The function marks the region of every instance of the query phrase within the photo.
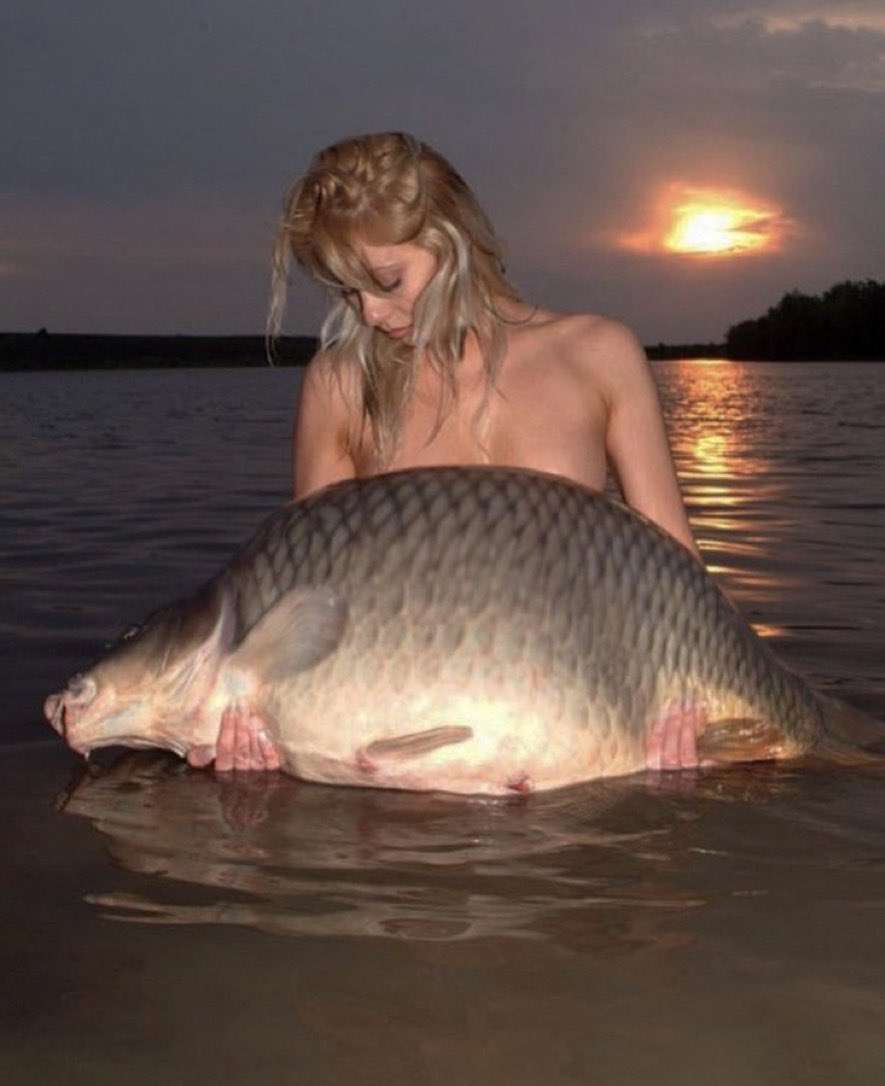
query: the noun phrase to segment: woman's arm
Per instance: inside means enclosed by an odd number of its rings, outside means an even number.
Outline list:
[[[643,348],[633,333],[619,323],[605,320],[594,328],[595,341],[590,355],[607,408],[606,449],[628,504],[658,524],[683,544],[702,562],[686,513],[673,462],[656,387]],[[646,735],[646,764],[652,770],[676,770],[698,766],[697,738],[707,726],[707,708],[703,703],[690,701],[662,705],[649,725]]]
[[[347,437],[353,426],[351,410],[343,382],[334,371],[327,355],[319,352],[308,365],[304,373],[293,432],[293,496],[296,501],[330,483],[355,476],[356,468],[349,450]]]
[[[628,504],[666,530],[700,559],[700,554],[693,536],[676,475],[656,386],[642,347],[635,335],[619,322],[605,320],[596,330],[595,357],[603,396],[607,405],[606,449]]]

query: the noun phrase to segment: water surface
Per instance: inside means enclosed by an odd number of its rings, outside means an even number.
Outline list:
[[[885,934],[885,772],[764,766],[601,781],[528,800],[489,801],[328,788],[284,778],[221,781],[162,754],[108,755],[98,773],[85,774],[41,723],[38,703],[127,624],[215,571],[269,509],[287,496],[289,429],[298,376],[292,370],[7,374],[0,416],[0,589],[0,657],[5,705],[0,730],[0,839],[6,854],[0,1064],[3,1082],[200,1081],[509,1083],[874,1083],[885,1073]],[[885,719],[885,471],[885,365],[686,363],[657,365],[679,471],[697,537],[713,574],[781,656],[820,685]]]

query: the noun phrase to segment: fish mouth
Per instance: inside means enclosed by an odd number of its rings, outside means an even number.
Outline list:
[[[142,736],[120,734],[111,736],[103,737],[87,742],[69,743],[72,749],[77,753],[88,759],[92,752],[101,749],[111,747],[122,747],[134,749],[165,749],[183,758],[187,753],[187,748],[179,742],[166,737],[154,737],[147,739]]]
[[[173,734],[168,734],[174,729],[154,726],[148,739],[144,734],[144,715],[139,704],[120,704],[114,686],[106,682],[99,683],[90,675],[78,675],[72,679],[64,690],[49,695],[43,703],[44,716],[55,731],[73,751],[87,759],[93,750],[119,745],[134,748],[164,748],[184,758],[189,747]]]
[[[85,756],[98,745],[108,745],[115,740],[110,738],[121,725],[128,730],[131,720],[132,711],[125,708],[111,711],[114,699],[113,692],[103,683],[101,692],[95,679],[89,675],[75,675],[63,690],[49,695],[44,701],[43,710],[47,721],[72,750]]]
[[[64,740],[71,749],[84,756],[88,756],[88,749],[71,732],[68,709],[69,705],[69,696],[67,691],[49,695],[44,702],[44,715],[57,734]]]

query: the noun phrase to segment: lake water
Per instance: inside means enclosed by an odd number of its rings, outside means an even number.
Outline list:
[[[222,1074],[235,1081],[533,1083],[878,1083],[885,1072],[885,771],[762,766],[609,780],[515,803],[325,788],[282,779],[223,782],[152,753],[129,756],[86,778],[41,720],[40,703],[124,627],[214,571],[288,491],[291,414],[299,375],[291,370],[185,370],[6,374],[0,408],[0,669],[4,707],[0,723],[0,838],[4,855],[0,1076],[4,1082],[200,1081]],[[656,365],[689,512],[709,569],[779,654],[819,686],[885,719],[885,364],[753,364],[693,361]]]

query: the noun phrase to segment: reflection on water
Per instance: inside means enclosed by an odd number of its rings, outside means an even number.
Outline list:
[[[579,927],[584,939],[643,941],[660,937],[660,922],[644,920],[645,912],[687,909],[703,903],[657,875],[672,828],[654,804],[623,833],[605,821],[622,800],[622,786],[612,784],[525,801],[480,800],[307,785],[278,775],[221,781],[209,774],[192,772],[167,755],[153,753],[127,754],[109,771],[84,776],[65,804],[66,813],[88,817],[105,839],[111,858],[125,869],[214,890],[212,903],[186,904],[163,899],[161,884],[153,884],[151,898],[114,893],[89,897],[118,916],[143,922],[241,924],[280,934],[378,936],[426,940],[461,940],[495,935],[528,938]],[[574,926],[565,919],[570,913],[581,914]]]
[[[715,1081],[722,1085],[879,1082],[885,1062],[882,912],[885,902],[881,774],[762,766],[722,773],[644,775],[507,803],[328,788],[279,779],[220,782],[158,753],[131,755],[75,787],[61,816],[50,801],[74,759],[56,747],[31,744],[0,756],[0,840],[10,892],[2,896],[4,927],[0,1067],[4,1083],[125,1081],[129,1083],[236,1081],[384,1084],[408,1082],[570,1086],[591,1082],[670,1084]]]
[[[698,539],[705,552],[721,542],[727,542],[726,555],[740,554],[745,564],[765,553],[765,544],[771,541],[770,531],[762,532],[752,512],[776,507],[786,492],[786,484],[773,467],[774,451],[756,429],[759,421],[758,376],[747,364],[708,361],[700,363],[677,363],[663,374],[669,397],[669,425],[672,446],[683,489]],[[722,572],[731,568],[726,563],[718,568]],[[715,572],[716,563],[707,561]]]
[[[770,638],[777,652],[819,684],[863,700],[874,711],[885,702],[882,654],[874,648],[870,633],[885,626],[885,450],[885,365],[745,363],[701,360],[663,364],[657,370],[675,459],[693,526],[707,566],[759,633]]]
[[[733,850],[704,839],[703,820],[723,817],[722,804],[759,809],[801,794],[803,776],[781,766],[688,774],[649,774],[627,780],[603,781],[525,800],[484,800],[308,785],[278,775],[219,778],[191,771],[168,754],[128,753],[108,769],[86,771],[65,801],[64,812],[89,819],[102,836],[112,861],[127,872],[153,876],[140,894],[124,891],[86,894],[112,918],[140,923],[242,925],[281,935],[390,937],[409,940],[454,941],[493,937],[545,940],[576,950],[669,945],[688,936],[668,919],[732,896],[764,896],[766,887],[745,887],[727,876]],[[697,863],[699,857],[715,858],[727,880],[711,879]],[[169,882],[202,890],[195,900],[168,891]]]
[[[754,379],[747,366],[704,360],[699,363],[676,364],[670,381],[680,399],[671,424],[673,450],[694,529],[709,571],[727,583],[737,603],[751,593],[753,598],[777,596],[785,587],[785,570],[769,571],[760,568],[771,543],[771,531],[763,532],[753,517],[753,510],[771,507],[783,498],[786,485],[775,480],[771,461],[758,441],[749,446],[744,439],[744,430],[752,424],[755,405],[752,390]],[[786,633],[784,627],[755,621],[754,627],[763,637]]]

